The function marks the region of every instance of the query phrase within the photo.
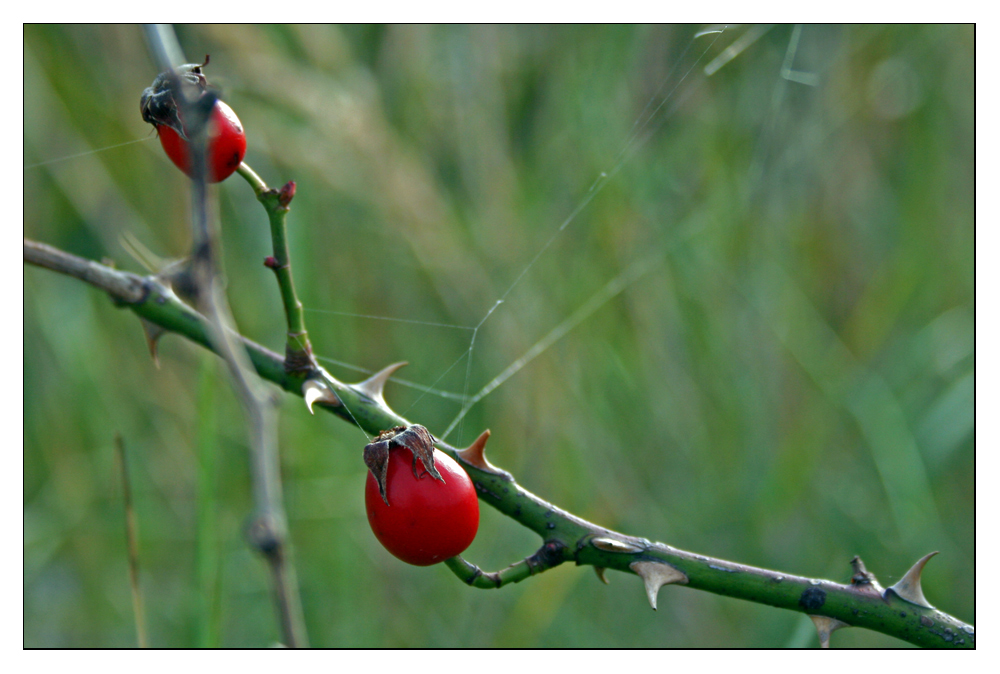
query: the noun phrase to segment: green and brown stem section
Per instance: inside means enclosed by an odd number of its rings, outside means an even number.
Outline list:
[[[565,562],[594,566],[603,580],[606,568],[642,576],[653,607],[660,585],[675,583],[697,589],[831,619],[832,627],[857,626],[888,634],[923,647],[975,648],[974,627],[936,609],[906,600],[892,588],[883,590],[871,574],[856,572],[850,585],[792,575],[705,556],[609,530],[560,509],[521,487],[510,474],[494,467],[481,455],[485,439],[481,436],[478,457],[439,441],[436,446],[460,462],[472,479],[481,500],[540,535],[543,543],[536,553],[498,572],[486,572],[458,557],[446,563],[459,578],[477,588],[494,588],[524,579]],[[145,320],[211,349],[206,320],[156,277],[144,277],[109,267],[24,239],[24,261],[74,276],[108,292],[118,305],[125,306]],[[308,372],[289,372],[282,356],[240,336],[257,374],[291,393],[302,396],[305,379],[321,380],[336,396],[321,406],[374,435],[385,429],[411,424],[386,405],[379,390],[343,383],[317,367]]]
[[[317,367],[305,323],[303,305],[297,296],[292,275],[292,267],[287,238],[287,228],[286,221],[290,203],[295,194],[296,186],[292,180],[279,189],[270,188],[247,164],[241,163],[237,171],[249,184],[268,215],[272,242],[273,255],[265,259],[264,264],[274,272],[279,287],[288,327],[286,344],[285,369],[292,374],[308,373]]]

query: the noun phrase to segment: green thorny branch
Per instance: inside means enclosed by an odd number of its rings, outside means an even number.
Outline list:
[[[480,499],[539,535],[544,543],[535,553],[497,572],[486,572],[458,556],[445,563],[465,583],[485,590],[520,581],[566,562],[593,566],[603,582],[607,568],[641,576],[651,606],[656,609],[658,592],[663,585],[675,584],[804,613],[813,618],[822,646],[828,646],[831,631],[852,625],[880,632],[926,647],[975,648],[975,628],[929,605],[922,592],[919,575],[932,553],[918,560],[896,585],[883,589],[857,556],[850,562],[854,573],[849,584],[796,576],[713,558],[606,529],[556,507],[519,486],[511,474],[488,463],[483,452],[490,432],[486,431],[466,449],[457,449],[440,440],[435,445],[460,462],[473,481]],[[374,435],[387,428],[412,424],[389,407],[382,395],[385,384],[402,363],[392,364],[361,383],[348,384],[331,377],[312,357],[301,309],[291,282],[291,266],[285,239],[284,219],[294,190],[294,182],[279,190],[270,189],[245,165],[239,172],[249,182],[270,216],[275,255],[264,263],[275,271],[289,324],[286,358],[238,335],[258,375],[303,398],[311,410],[317,404]],[[42,244],[24,239],[24,261],[74,276],[108,292],[117,304],[127,307],[160,330],[175,332],[213,351],[207,320],[175,294],[167,279],[154,275],[144,277],[85,260]]]

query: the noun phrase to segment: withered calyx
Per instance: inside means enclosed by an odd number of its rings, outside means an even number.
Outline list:
[[[417,459],[421,461],[427,473],[440,482],[446,482],[434,464],[434,439],[426,428],[417,424],[407,427],[399,426],[380,432],[374,441],[365,446],[363,454],[364,462],[375,478],[378,485],[380,494],[387,505],[389,505],[386,490],[386,483],[390,450],[395,447],[405,447],[413,453],[412,471],[415,477],[419,477],[417,466]]]

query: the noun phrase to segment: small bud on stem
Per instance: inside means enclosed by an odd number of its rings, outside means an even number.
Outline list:
[[[289,181],[279,190],[278,199],[280,205],[287,208],[294,197],[296,192],[296,183],[293,181]]]

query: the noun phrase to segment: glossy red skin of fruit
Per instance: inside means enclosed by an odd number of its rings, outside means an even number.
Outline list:
[[[233,111],[227,104],[220,100],[214,106],[209,126],[208,151],[208,182],[215,183],[220,182],[230,176],[238,167],[242,161],[246,150],[246,137],[241,123]],[[177,167],[190,176],[190,160],[188,142],[169,126],[162,124],[157,127],[161,144],[167,155]]]
[[[376,537],[387,550],[402,561],[419,566],[429,566],[459,554],[471,544],[478,530],[479,508],[475,487],[466,472],[450,457],[434,449],[434,464],[446,482],[442,483],[427,474],[421,461],[417,461],[417,478],[412,471],[413,454],[405,446],[390,449],[386,483],[387,505],[381,497],[375,477],[368,471],[365,493],[366,508],[370,525]]]

